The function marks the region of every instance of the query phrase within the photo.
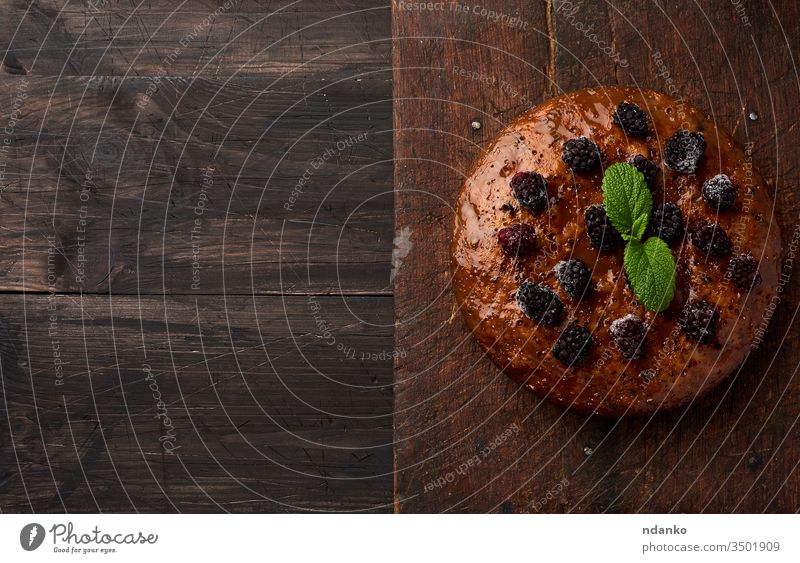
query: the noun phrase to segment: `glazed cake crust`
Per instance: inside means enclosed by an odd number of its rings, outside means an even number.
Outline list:
[[[510,377],[551,401],[584,412],[614,416],[643,414],[684,405],[719,383],[742,363],[764,321],[764,314],[778,287],[780,240],[769,187],[753,168],[750,156],[702,112],[687,103],[654,91],[620,88],[597,88],[558,96],[526,112],[497,137],[477,161],[462,188],[456,207],[451,253],[455,295],[470,330],[491,360]],[[624,276],[622,245],[604,253],[591,247],[583,216],[589,206],[602,203],[602,169],[640,154],[654,161],[659,170],[652,188],[654,206],[668,201],[680,206],[685,226],[702,219],[725,229],[734,249],[722,257],[708,257],[690,243],[688,233],[670,246],[677,265],[675,295],[667,310],[656,315],[638,303]],[[679,129],[703,133],[707,145],[695,174],[676,173],[663,164],[665,141]],[[559,322],[552,326],[532,320],[522,312],[515,298],[521,283],[527,280],[547,287],[557,294],[565,306]],[[699,344],[682,331],[678,322],[684,305],[704,299],[716,307],[719,317],[715,338]],[[640,359],[625,360],[609,331],[612,322],[629,314],[637,315],[647,326],[647,345]],[[534,213],[517,201],[509,184],[515,173],[533,171],[545,177],[550,205],[542,212]],[[574,322],[591,330],[593,345],[581,362],[568,368],[551,353],[560,334]],[[592,269],[592,291],[579,301],[564,293],[553,272],[558,262],[578,258]],[[602,152],[602,167],[592,172],[574,173],[562,160],[562,144],[581,135],[595,142]],[[536,230],[536,249],[526,256],[508,256],[498,242],[498,231],[516,223],[526,223]],[[718,213],[702,198],[702,183],[719,174],[727,175],[738,193],[732,209]],[[761,280],[750,292],[738,289],[725,276],[731,257],[750,253],[757,262]],[[649,133],[641,138],[628,135],[612,119],[619,102],[635,103],[648,114]]]

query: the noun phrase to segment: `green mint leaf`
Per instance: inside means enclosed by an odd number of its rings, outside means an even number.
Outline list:
[[[670,249],[664,241],[656,237],[651,237],[643,243],[635,239],[631,240],[626,246],[624,253],[624,263],[630,283],[638,300],[650,311],[661,312],[668,307],[674,296],[676,277],[676,267],[674,258]]]
[[[649,215],[650,211],[649,208],[647,214],[640,215],[634,220],[633,225],[631,231],[632,236],[638,240],[641,240],[647,227],[649,220]],[[652,197],[650,197],[650,207],[652,207]]]
[[[628,234],[637,239],[641,239],[647,226],[652,208],[652,195],[646,184],[643,174],[630,164],[624,163],[617,163],[607,167],[602,181],[603,201],[608,216],[613,226],[623,235]]]

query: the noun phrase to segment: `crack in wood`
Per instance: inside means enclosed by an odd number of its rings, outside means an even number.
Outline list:
[[[555,34],[554,15],[554,8],[553,4],[554,0],[546,0],[546,25],[548,34],[549,50],[549,58],[547,68],[548,83],[545,90],[545,95],[553,96],[558,94],[558,90],[556,75],[557,53],[557,42]]]

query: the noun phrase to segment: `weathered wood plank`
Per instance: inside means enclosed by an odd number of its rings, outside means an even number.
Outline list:
[[[392,230],[389,6],[360,0],[280,2],[256,0],[128,3],[116,0],[5,0],[0,32],[5,58],[1,70],[0,208],[4,219],[0,248],[0,316],[0,421],[0,511],[94,512],[145,511],[388,511],[391,506],[392,313],[390,266]],[[321,293],[374,295],[370,297],[324,297]]]
[[[224,289],[228,293],[388,293],[392,234],[390,73],[385,69],[364,66],[359,71],[251,78],[162,79],[149,99],[142,98],[153,83],[147,78],[112,79],[7,77],[1,80],[7,93],[2,106],[19,109],[1,152],[4,235],[0,241],[0,287],[5,290],[135,293],[214,293]],[[48,278],[48,247],[55,248],[55,280]]]
[[[57,76],[68,75],[91,76],[133,76],[260,75],[278,70],[329,69],[344,65],[389,60],[389,3],[366,0],[349,0],[335,3],[312,0],[269,2],[234,0],[219,2],[188,0],[176,3],[163,1],[125,2],[117,0],[72,1],[58,0],[4,0],[2,4],[5,16],[0,24],[0,43],[8,47],[5,72]]]
[[[449,289],[448,250],[453,200],[474,156],[499,128],[522,109],[556,92],[613,83],[670,90],[669,77],[688,101],[704,108],[743,142],[754,142],[753,160],[777,188],[776,220],[790,236],[798,221],[797,186],[797,134],[793,109],[800,98],[791,57],[798,49],[798,34],[782,33],[779,24],[796,27],[796,5],[748,6],[748,16],[759,25],[745,27],[735,6],[722,0],[688,8],[684,3],[658,2],[644,10],[637,2],[553,1],[530,7],[520,2],[497,2],[491,7],[500,14],[527,14],[531,27],[520,33],[472,13],[394,11],[397,229],[412,228],[414,245],[398,275],[396,287],[397,343],[411,352],[396,365],[396,511],[454,511],[631,512],[711,512],[796,511],[798,506],[796,416],[800,403],[800,387],[794,373],[799,362],[797,325],[792,323],[799,294],[792,282],[770,327],[773,344],[754,353],[738,375],[726,385],[683,412],[642,419],[615,421],[581,417],[541,402],[508,383],[482,355],[463,326]],[[505,75],[518,63],[516,55],[531,64],[510,89]],[[475,135],[468,129],[470,119],[481,115],[484,127]],[[451,79],[455,65],[467,67],[466,80]],[[508,91],[533,93],[523,104]],[[434,119],[433,131],[415,131],[426,120]],[[761,115],[757,123],[745,120],[753,108]],[[535,69],[546,69],[548,81]]]
[[[397,361],[395,398],[396,484],[396,511],[408,512],[500,510],[514,491],[517,475],[535,475],[539,467],[525,452],[531,447],[540,452],[554,452],[566,445],[556,441],[548,427],[556,410],[510,385],[479,352],[463,325],[451,295],[448,250],[452,224],[452,208],[458,189],[480,147],[524,108],[539,101],[550,88],[547,14],[542,3],[493,2],[493,10],[521,19],[522,27],[501,24],[476,15],[448,10],[431,12],[405,11],[395,4],[394,13],[396,226],[410,229],[413,244],[395,283],[396,339],[398,349],[409,349],[408,356]],[[565,468],[557,466],[538,476],[530,491],[544,493],[561,479]],[[470,126],[475,118],[483,125],[476,133]],[[483,450],[497,441],[499,445],[484,457]],[[458,469],[477,457],[465,472]],[[578,442],[565,447],[583,448]]]
[[[2,296],[0,324],[0,421],[0,510],[7,511],[202,511],[391,510],[392,320],[391,297],[188,297],[18,296]]]
[[[619,511],[744,512],[795,512],[800,504],[800,477],[794,468],[800,455],[797,442],[796,413],[800,407],[800,391],[795,372],[800,362],[800,333],[794,321],[800,290],[794,280],[783,291],[782,303],[772,319],[768,343],[755,351],[727,386],[687,411],[647,421],[623,421],[610,435],[603,447],[615,462],[611,472],[620,472],[614,487],[614,509]],[[785,247],[790,244],[800,218],[796,187],[800,179],[797,161],[800,133],[794,127],[800,86],[791,56],[798,52],[797,4],[788,2],[777,3],[774,10],[766,3],[735,4],[721,1],[687,7],[668,2],[656,2],[653,10],[639,10],[631,3],[618,4],[611,11],[616,45],[631,64],[617,73],[621,83],[664,90],[676,89],[675,95],[703,108],[743,144],[751,144],[752,160],[770,182],[776,204],[773,220],[782,228]],[[656,26],[668,24],[670,33],[659,33]],[[678,32],[684,41],[673,40]]]

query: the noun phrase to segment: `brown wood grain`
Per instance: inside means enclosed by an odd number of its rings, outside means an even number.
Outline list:
[[[181,0],[177,2],[150,0],[131,2],[120,0],[4,0],[1,5],[6,16],[0,24],[0,39],[7,47],[5,70],[39,75],[118,76],[209,76],[260,75],[278,70],[288,71],[309,68],[333,72],[344,63],[354,65],[388,59],[389,4],[366,0],[343,0],[338,2],[233,0]]]
[[[224,1],[2,0],[0,103],[0,512],[197,512],[390,511],[392,507],[392,290],[390,281],[393,229],[390,5],[365,0],[235,1],[227,8]],[[308,181],[292,195],[304,175]]]
[[[0,287],[6,290],[46,290],[127,293],[212,293],[224,287],[228,294],[283,292],[388,293],[392,227],[390,70],[381,64],[329,73],[276,74],[255,78],[164,78],[150,100],[143,98],[153,80],[144,78],[6,76],[0,80],[12,103],[16,92],[26,95],[5,151],[2,200],[5,235],[0,242]],[[47,280],[47,250],[53,238],[61,263],[55,284]],[[202,271],[200,289],[192,289],[193,255],[198,254]],[[85,229],[85,263],[78,267],[78,228]],[[291,193],[305,176],[308,180],[296,196]]]
[[[0,506],[4,512],[33,511],[75,512],[242,511],[265,512],[386,510],[391,504],[391,364],[379,356],[392,348],[390,297],[224,297],[220,296],[120,297],[63,295],[3,296],[0,320],[0,400],[9,422],[0,436]],[[325,337],[319,327],[320,319],[326,324]]]
[[[685,2],[583,1],[522,2],[507,0],[481,4],[510,18],[491,20],[477,12],[462,13],[451,3],[442,10],[412,11],[394,3],[396,228],[411,228],[414,245],[396,279],[396,346],[411,353],[396,362],[395,451],[395,510],[399,512],[640,512],[795,512],[800,506],[800,453],[797,419],[800,408],[798,329],[794,321],[800,295],[794,278],[786,287],[765,343],[725,385],[684,410],[648,418],[616,420],[580,416],[549,404],[510,383],[479,351],[460,317],[449,286],[448,247],[455,199],[461,183],[481,148],[521,110],[559,92],[605,84],[618,84],[670,91],[707,111],[742,143],[753,143],[753,161],[769,180],[776,199],[775,216],[787,243],[798,224],[798,133],[797,129],[798,75],[795,66],[799,43],[797,6],[790,2],[747,2],[745,22],[730,2],[719,0],[699,4]],[[483,126],[476,132],[469,125],[476,117]]]

